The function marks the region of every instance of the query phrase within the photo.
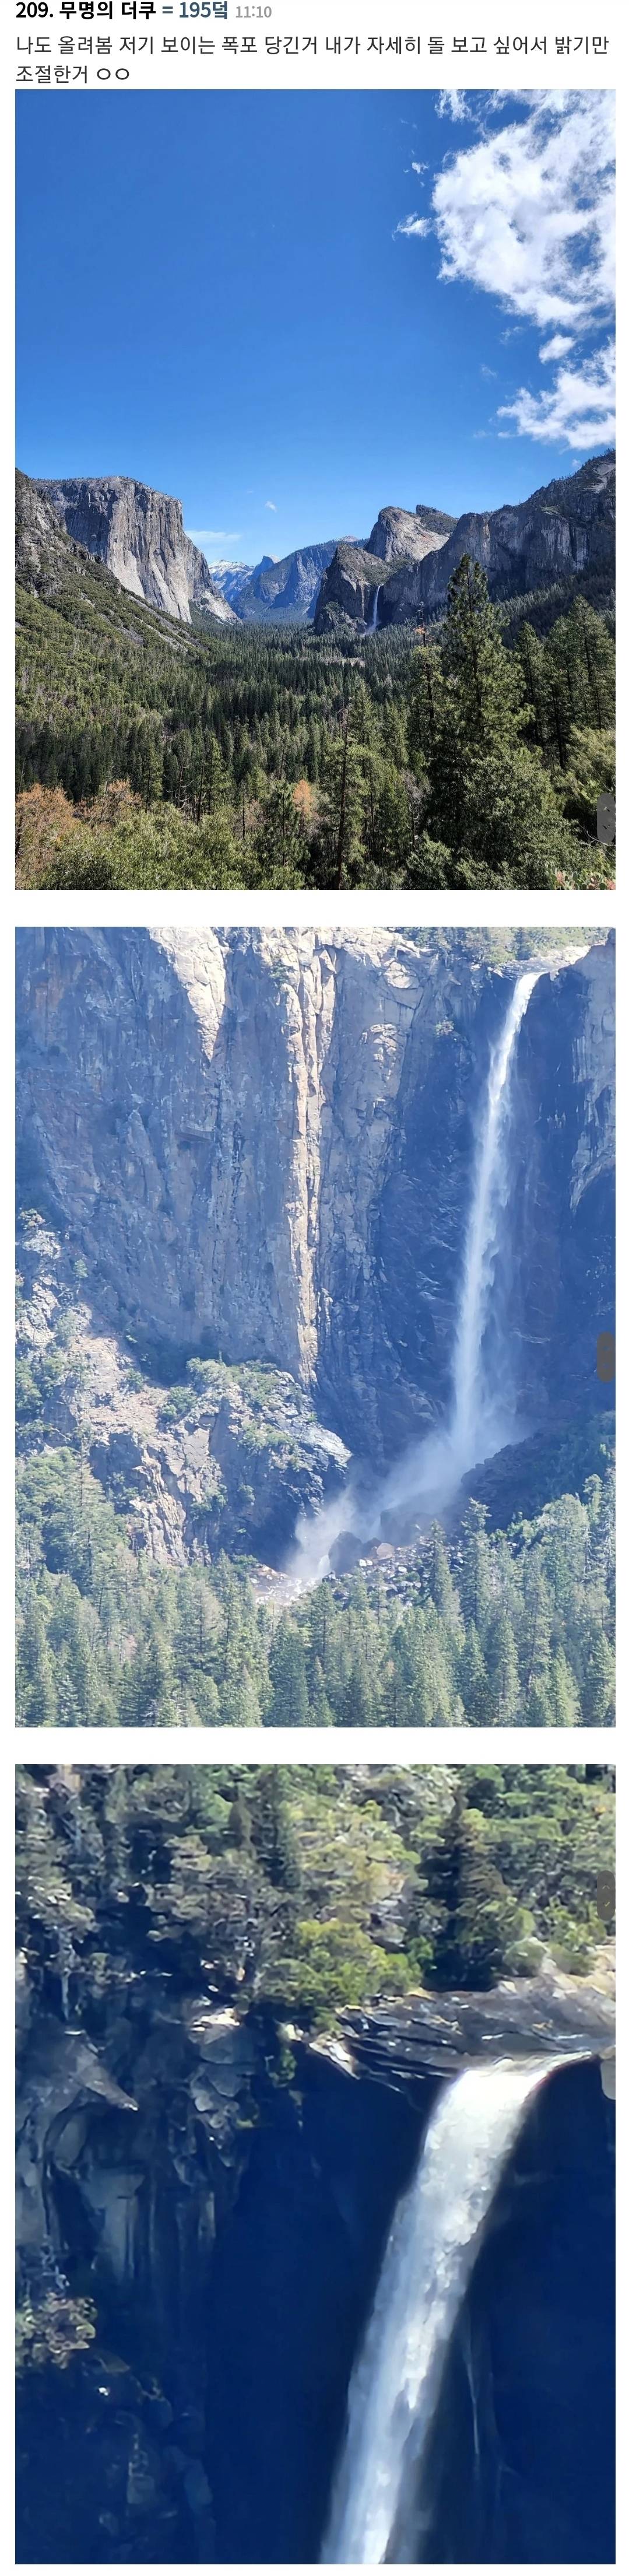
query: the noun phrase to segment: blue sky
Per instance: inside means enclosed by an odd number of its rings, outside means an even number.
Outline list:
[[[456,513],[518,498],[612,442],[612,93],[500,94],[401,91],[381,98],[365,92],[21,97],[18,101],[18,461],[26,472],[45,475],[127,473],[182,498],[185,523],[211,558],[277,556],[308,540],[367,534],[382,504],[430,503]]]

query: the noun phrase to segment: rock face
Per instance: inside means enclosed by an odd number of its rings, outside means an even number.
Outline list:
[[[74,543],[105,564],[125,589],[174,618],[190,624],[192,605],[206,610],[222,622],[232,619],[233,610],[213,583],[204,556],[185,533],[180,502],[128,477],[114,476],[41,482],[34,487],[50,506]]]
[[[416,622],[422,611],[434,616],[443,607],[450,577],[467,552],[487,573],[490,592],[495,597],[524,594],[590,571],[613,591],[615,565],[615,454],[589,460],[571,476],[541,488],[526,501],[487,513],[468,513],[449,525],[450,533],[436,535],[419,551],[409,541],[414,522],[410,514],[384,511],[368,542],[371,566],[378,555],[392,566],[379,606],[379,624]],[[355,583],[352,591],[351,547],[339,549],[323,578],[314,621],[318,632],[331,631],[340,614],[359,620],[366,616],[364,552],[355,567]],[[382,521],[400,520],[400,544],[387,549],[386,532],[377,540]]]
[[[105,1334],[124,1329],[172,1354],[267,1364],[309,1392],[331,1429],[373,1463],[393,1454],[411,1434],[442,1418],[451,1390],[452,1354],[476,1136],[492,1042],[504,1018],[515,972],[472,962],[462,950],[436,951],[417,937],[380,930],[335,936],[312,931],[116,931],[38,929],[18,932],[18,1146],[21,1204],[68,1228],[67,1255],[86,1262],[86,1292]],[[611,1324],[614,1019],[612,940],[540,973],[518,1040],[511,1258],[506,1289],[523,1401],[543,1413],[559,1398],[595,1397],[593,1337]]]
[[[92,2562],[127,2557],[213,2561],[215,2532],[207,2467],[206,2411],[212,2413],[204,2342],[207,2293],[216,2235],[235,2199],[257,2111],[251,2084],[261,2072],[260,2045],[230,2004],[174,1982],[146,1957],[141,1968],[136,1937],[130,1994],[111,1997],[97,2043],[28,1996],[28,1977],[21,1966],[22,2026],[17,2105],[17,2235],[22,2292],[36,2305],[51,2294],[96,2295],[100,2332],[62,2389],[53,2370],[33,2374],[20,2419],[21,2515],[25,2546],[39,2532],[43,2557],[73,2556],[76,2540]],[[123,2060],[137,2071],[133,2095],[111,2068]],[[39,2492],[35,2501],[28,2462]]]
[[[76,559],[74,548],[52,504],[45,486],[40,486],[18,471],[16,477],[15,542],[15,563],[16,583],[28,590],[54,597],[63,580],[64,574]]]
[[[455,522],[446,515],[430,509],[422,517],[419,506],[414,514],[387,504],[381,511],[369,537],[363,546],[346,539],[339,544],[322,579],[315,610],[315,626],[318,633],[334,632],[340,615],[370,623],[375,612],[376,594],[381,593],[378,603],[378,624],[389,622],[382,605],[392,579],[411,581],[414,569],[430,554],[443,547]]]
[[[541,2088],[504,2173],[450,2347],[425,2470],[431,2514],[425,2556],[446,2562],[540,2564],[552,2549],[555,2563],[586,2562],[598,2544],[613,2559],[613,2296],[612,2263],[613,2122],[596,2065],[568,2065]]]
[[[422,2073],[401,2082],[397,2070],[350,2072],[322,2050],[298,2046],[294,2083],[269,2083],[263,2032],[253,2016],[156,1961],[143,1937],[141,1907],[125,1908],[125,1943],[99,1996],[84,1995],[81,2017],[97,2029],[67,2028],[22,1968],[22,2034],[18,2075],[18,2258],[22,2287],[37,2297],[48,2284],[97,2301],[97,2340],[66,2369],[31,2370],[21,2387],[18,2413],[19,2559],[36,2562],[314,2564],[320,2557],[351,2372],[374,2294],[393,2210],[414,2171],[439,2079]],[[558,2067],[537,2095],[499,2186],[451,2346],[433,2429],[423,2550],[428,2563],[549,2563],[605,2563],[613,2557],[613,2114],[585,2042],[581,2062]],[[486,1998],[476,1999],[477,2022],[487,2056]]]
[[[377,587],[382,588],[378,624],[414,622],[441,612],[450,577],[466,551],[483,565],[494,597],[520,595],[578,576],[593,575],[612,596],[615,565],[615,455],[591,458],[570,477],[553,481],[525,501],[487,513],[466,513],[457,521],[432,506],[417,504],[414,512],[385,504],[367,540],[344,538],[307,545],[277,561],[266,555],[257,566],[223,564],[214,579],[203,555],[184,532],[180,502],[128,477],[72,478],[54,482],[20,477],[18,576],[32,586],[39,548],[53,539],[49,512],[76,545],[107,565],[125,589],[173,617],[189,624],[192,606],[222,621],[314,623],[317,633],[334,632],[343,618],[369,624]]]
[[[418,504],[414,514],[388,504],[382,509],[367,541],[367,551],[387,564],[401,556],[406,561],[421,562],[427,554],[444,543],[456,524],[455,519],[445,514],[430,509],[425,515]]]
[[[322,635],[334,633],[343,617],[370,625],[375,606],[376,594],[388,577],[382,559],[364,547],[345,541],[338,545],[328,570],[323,576],[317,598],[314,616],[315,633]]]
[[[386,2082],[412,2084],[428,2075],[449,2076],[493,2051],[496,2059],[535,2056],[541,2048],[549,2058],[593,2053],[603,2063],[613,2061],[615,2045],[615,1943],[604,1941],[586,1975],[575,1977],[559,1967],[547,1953],[536,1976],[504,1980],[487,1993],[424,1994],[344,2015],[344,2027],[350,2063],[358,2073],[365,2072]]]
[[[261,566],[255,567],[249,564],[224,560],[212,563],[211,577],[214,584],[221,592],[230,605],[236,607],[240,590],[249,582],[256,570],[261,570]],[[264,566],[272,560],[271,558],[264,558]]]
[[[517,1369],[522,1386],[530,1387],[533,1406],[540,1373],[560,1403],[570,1406],[577,1382],[587,1383],[593,1364],[592,1334],[608,1328],[613,1309],[612,1252],[614,1229],[615,1093],[610,1053],[614,1045],[614,1009],[609,981],[609,945],[591,950],[577,971],[583,1014],[573,984],[559,990],[556,980],[535,988],[523,1026],[517,1073],[531,1109],[520,1125],[515,1143],[513,1261],[520,1278],[511,1300],[511,1322],[518,1349]],[[564,1192],[569,1167],[569,1221],[556,1223],[556,1211]],[[534,1098],[540,1103],[537,1118],[532,1107]]]
[[[53,1229],[31,1222],[20,1228],[19,1265],[23,1291],[20,1304],[18,1356],[31,1362],[54,1354],[55,1379],[48,1416],[58,1441],[76,1440],[79,1429],[93,1474],[117,1503],[123,1489],[130,1513],[133,1543],[157,1563],[184,1566],[207,1546],[212,1552],[254,1550],[265,1565],[277,1562],[286,1548],[301,1508],[317,1509],[341,1479],[350,1459],[343,1442],[318,1422],[311,1398],[287,1373],[253,1367],[235,1371],[221,1360],[206,1362],[177,1396],[133,1365],[136,1355],[118,1332],[106,1329],[90,1306],[78,1299],[75,1265]]]
[[[267,556],[250,572],[249,577],[225,594],[232,599],[238,617],[246,622],[271,622],[280,620],[303,623],[312,617],[319,592],[322,575],[334,556],[337,540],[332,540],[304,547],[277,561]]]

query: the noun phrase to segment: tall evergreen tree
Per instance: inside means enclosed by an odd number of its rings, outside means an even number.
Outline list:
[[[259,1767],[256,1778],[251,1817],[252,1838],[256,1854],[274,1886],[295,1894],[300,1885],[301,1877],[298,1842],[291,1815],[287,1775],[279,1764]]]
[[[279,1624],[270,1657],[270,1671],[273,1691],[271,1723],[281,1725],[303,1725],[308,1722],[309,1708],[305,1653],[301,1636],[288,1618],[284,1616]]]

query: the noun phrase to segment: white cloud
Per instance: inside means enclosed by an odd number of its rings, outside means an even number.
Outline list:
[[[426,236],[432,228],[429,218],[423,218],[418,215],[411,215],[399,223],[395,229],[396,233],[408,237],[420,238]]]
[[[416,175],[421,176],[428,170],[429,164],[419,161],[412,161],[411,168]]]
[[[481,376],[486,379],[495,379],[497,371],[486,364],[481,364],[480,369]]]
[[[522,385],[496,416],[515,425],[496,434],[502,438],[524,435],[584,450],[614,441],[613,341],[585,356],[578,346],[610,325],[614,308],[614,95],[612,91],[519,93],[524,113],[515,120],[501,93],[481,94],[442,90],[436,103],[439,116],[474,122],[481,136],[448,153],[432,188],[431,217],[410,214],[396,226],[397,235],[419,239],[436,230],[441,252],[440,277],[447,282],[461,280],[492,296],[514,320],[500,335],[505,343],[532,326],[540,332],[539,362],[554,372],[542,393]],[[487,127],[488,113],[502,118],[498,131]]]
[[[198,529],[187,531],[193,542],[199,545],[203,545],[207,542],[236,542],[241,538],[242,532],[211,529]]]
[[[519,434],[585,449],[614,439],[612,342],[589,357],[579,355],[579,343],[610,324],[614,308],[614,92],[521,92],[522,115],[515,120],[501,96],[442,90],[437,101],[437,114],[480,124],[480,136],[448,154],[432,188],[431,219],[411,214],[396,227],[399,234],[420,239],[434,228],[441,251],[440,276],[446,282],[461,280],[492,296],[514,320],[500,335],[505,343],[531,325],[543,335],[538,360],[555,371],[552,382],[538,395],[524,385],[497,415],[514,423],[514,429],[497,432],[503,438]],[[498,131],[488,129],[488,114],[502,116]]]
[[[470,120],[472,112],[465,93],[456,89],[441,89],[438,94],[436,104],[436,112],[441,117],[447,116],[456,122]]]
[[[539,348],[539,355],[540,363],[546,363],[555,361],[567,354],[575,345],[574,336],[558,332]]]
[[[277,506],[272,500],[268,500],[264,503],[265,508],[273,512],[277,512]]]
[[[614,348],[611,340],[604,349],[579,365],[559,367],[554,385],[538,396],[522,386],[512,402],[499,407],[498,417],[514,421],[517,433],[541,441],[564,444],[574,450],[587,451],[593,447],[614,445],[615,435],[614,389],[615,385]]]
[[[613,301],[613,93],[545,93],[531,106],[525,119],[506,125],[451,157],[435,182],[432,201],[442,256],[441,275],[447,280],[462,278],[499,298],[507,310],[546,329],[549,325],[584,326],[610,308]]]

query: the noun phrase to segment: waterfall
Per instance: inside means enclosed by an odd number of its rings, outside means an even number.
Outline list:
[[[480,2236],[503,2168],[522,2121],[528,2099],[558,2060],[526,2060],[469,2068],[441,2091],[429,2122],[415,2178],[397,2208],[383,2258],[373,2309],[350,2382],[346,2438],[334,2484],[322,2562],[340,2565],[410,2563],[417,2558],[417,2535],[428,2514],[421,2481],[428,2439],[436,2408],[448,2348],[476,2257]],[[408,2532],[400,2528],[408,2470],[413,2480]]]
[[[484,1391],[482,1373],[482,1344],[499,1243],[500,1208],[507,1202],[509,1175],[505,1146],[508,1132],[511,1079],[517,1038],[540,969],[523,972],[515,985],[502,1031],[491,1053],[484,1115],[475,1167],[465,1249],[463,1280],[454,1357],[454,1393],[450,1433],[455,1458],[460,1458],[462,1473],[490,1451],[493,1408]]]
[[[508,1142],[513,1073],[518,1035],[533,989],[543,968],[523,971],[512,990],[503,1026],[491,1052],[477,1150],[474,1159],[454,1348],[452,1405],[447,1423],[407,1449],[370,1497],[359,1497],[346,1489],[317,1514],[300,1519],[284,1588],[298,1593],[320,1582],[330,1571],[330,1552],[341,1535],[355,1534],[365,1545],[377,1537],[385,1513],[423,1508],[428,1514],[439,1513],[457,1491],[465,1473],[514,1437],[513,1403],[500,1405],[498,1388],[486,1389],[481,1359],[500,1241],[501,1219],[509,1194]]]
[[[366,631],[370,633],[377,631],[378,621],[378,605],[382,583],[376,587],[374,602],[371,617]]]

